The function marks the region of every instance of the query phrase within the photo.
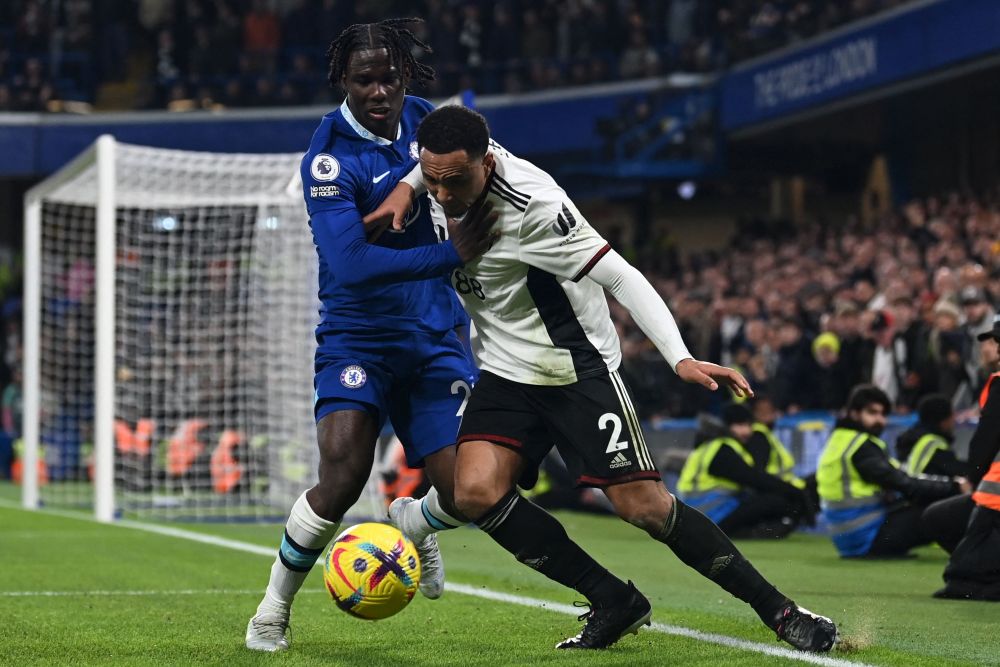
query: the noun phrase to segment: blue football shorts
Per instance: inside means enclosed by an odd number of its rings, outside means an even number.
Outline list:
[[[478,374],[466,344],[457,331],[442,333],[387,332],[383,334],[338,332],[320,334],[315,359],[315,416],[317,422],[333,411],[359,408],[375,416],[380,429],[389,421],[403,445],[409,467],[421,467],[425,457],[455,443],[463,412]]]

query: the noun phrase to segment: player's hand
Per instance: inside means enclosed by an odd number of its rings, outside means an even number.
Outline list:
[[[493,244],[499,236],[499,232],[492,229],[499,217],[499,213],[493,211],[493,204],[487,200],[483,205],[470,212],[463,221],[452,218],[448,218],[448,225],[449,237],[462,262],[466,264],[486,252]]]
[[[962,494],[970,494],[974,491],[971,482],[967,478],[963,477],[955,477],[954,480],[959,486],[960,490]]]
[[[390,224],[394,230],[400,231],[404,229],[406,217],[412,206],[414,198],[414,189],[408,184],[401,181],[378,207],[363,218],[368,242],[374,242]]]
[[[748,382],[743,375],[733,369],[708,362],[700,361],[691,358],[687,358],[678,363],[675,370],[678,376],[686,382],[700,384],[712,391],[717,390],[720,382],[726,386],[738,397],[752,397],[754,394]]]

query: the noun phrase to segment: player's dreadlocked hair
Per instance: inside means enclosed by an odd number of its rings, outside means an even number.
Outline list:
[[[420,84],[426,83],[434,80],[435,74],[431,67],[417,61],[412,52],[415,46],[426,53],[433,53],[432,49],[405,26],[416,23],[424,23],[420,18],[394,18],[368,24],[354,24],[345,29],[338,37],[331,42],[326,53],[329,60],[329,70],[328,79],[331,86],[335,87],[339,85],[345,74],[351,53],[358,50],[385,48],[388,52],[391,63],[398,68],[401,74]]]

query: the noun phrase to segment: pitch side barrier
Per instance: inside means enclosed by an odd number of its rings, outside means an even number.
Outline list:
[[[721,124],[724,131],[737,133],[781,124],[816,114],[890,95],[1000,63],[1000,3],[995,0],[923,0],[834,30],[807,41],[738,65],[721,79]]]
[[[821,451],[833,427],[836,417],[832,412],[806,412],[780,418],[774,429],[776,435],[795,457],[796,463],[795,472],[802,477],[815,473]],[[695,419],[664,419],[651,421],[647,425],[647,443],[658,466],[666,470],[671,469],[682,453],[694,446],[699,422]],[[916,423],[916,415],[898,416],[889,416],[886,430],[881,436],[890,448],[890,452],[895,456],[895,443],[898,436]],[[977,423],[967,421],[956,424],[954,448],[958,457],[964,460],[968,450],[968,445]]]

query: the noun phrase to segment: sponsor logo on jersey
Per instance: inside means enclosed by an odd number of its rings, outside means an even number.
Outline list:
[[[324,186],[310,186],[309,190],[311,199],[312,198],[336,197],[340,195],[339,187],[335,185],[328,185]]]
[[[391,171],[387,171],[375,177],[373,177],[372,182],[373,184],[377,184],[380,182],[391,173]]]
[[[612,460],[609,465],[609,469],[617,469],[630,466],[632,465],[632,462],[619,451]]]
[[[561,213],[557,214],[557,220],[552,223],[552,229],[558,236],[567,236],[577,225],[577,221],[575,217],[565,204],[563,204]]]
[[[315,180],[323,182],[333,181],[339,176],[340,170],[339,162],[332,156],[324,153],[319,153],[313,158],[310,169],[311,176]]]
[[[366,373],[362,367],[358,365],[350,365],[343,370],[340,376],[340,380],[343,386],[352,389],[357,389],[363,387],[366,383],[367,377]]]
[[[409,146],[409,153],[410,157],[414,160],[419,160],[419,156],[418,141],[412,141]]]

